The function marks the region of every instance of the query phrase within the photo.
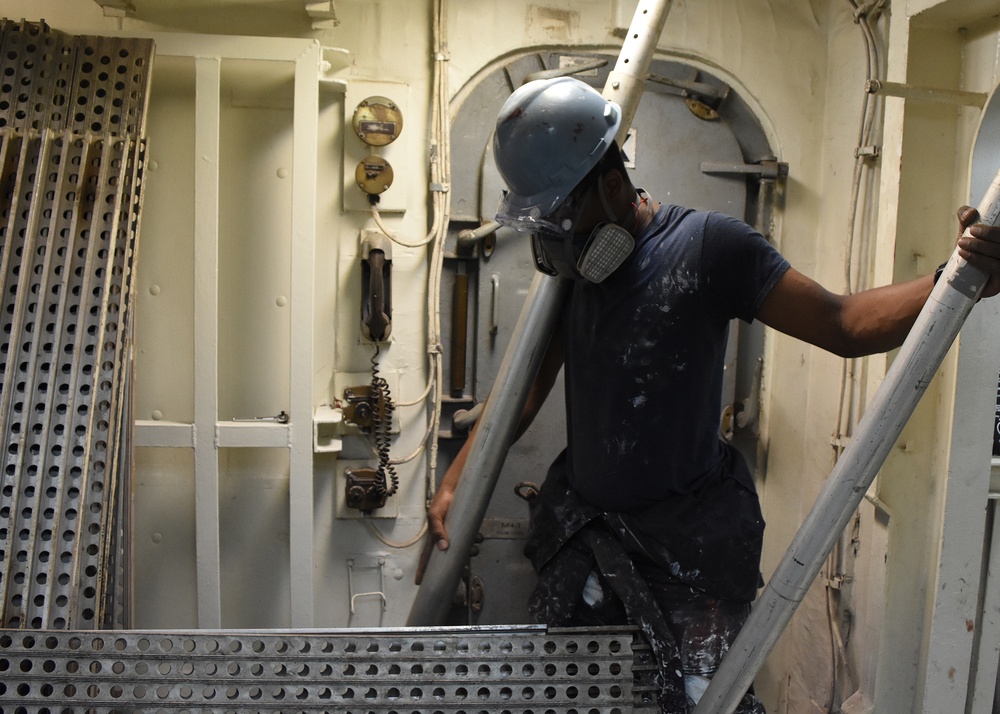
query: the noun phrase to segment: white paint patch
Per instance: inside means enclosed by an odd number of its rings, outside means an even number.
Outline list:
[[[636,448],[636,441],[622,438],[612,439],[608,444],[609,448],[608,454],[617,454],[621,455],[628,454]]]
[[[688,697],[696,704],[698,703],[705,692],[710,682],[708,678],[698,675],[684,675],[685,690]]]

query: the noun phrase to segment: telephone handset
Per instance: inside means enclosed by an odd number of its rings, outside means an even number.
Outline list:
[[[388,384],[379,373],[378,360],[382,343],[388,340],[391,330],[391,243],[386,236],[376,231],[363,231],[361,249],[362,280],[361,291],[361,325],[363,337],[374,343],[374,353],[371,358],[371,384],[349,388],[344,391],[345,416],[371,438],[378,460],[377,468],[345,469],[345,494],[347,506],[369,514],[385,505],[387,498],[395,494],[398,488],[398,478],[390,458],[390,446],[394,407]]]
[[[391,288],[391,244],[387,237],[374,231],[366,231],[361,244],[362,277],[361,296],[361,315],[362,331],[365,338],[373,342],[385,342],[389,337],[392,325]]]
[[[362,326],[366,337],[376,343],[375,352],[371,359],[372,373],[370,388],[373,406],[373,422],[371,433],[379,460],[375,489],[375,493],[383,505],[386,497],[394,494],[398,486],[396,475],[389,456],[391,423],[394,408],[388,382],[378,374],[379,343],[388,340],[391,330],[391,242],[384,234],[367,230],[362,241]]]

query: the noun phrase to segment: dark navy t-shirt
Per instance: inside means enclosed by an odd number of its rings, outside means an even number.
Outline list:
[[[763,237],[743,222],[716,212],[701,212],[675,206],[663,206],[638,238],[635,253],[601,285],[577,280],[567,306],[564,324],[566,347],[566,393],[569,448],[568,476],[575,492],[604,511],[637,511],[672,495],[691,493],[720,472],[727,453],[719,438],[723,370],[729,322],[733,317],[752,322],[763,300],[790,265]]]

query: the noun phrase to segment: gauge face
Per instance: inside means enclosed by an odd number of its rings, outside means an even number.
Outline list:
[[[391,165],[381,157],[373,155],[369,155],[358,164],[355,171],[355,178],[358,185],[364,192],[370,195],[379,195],[391,186],[393,179],[393,171]]]
[[[355,110],[352,120],[353,129],[361,141],[371,146],[384,146],[395,140],[401,132],[403,123],[402,116],[396,104],[387,98],[379,96],[371,96],[360,102]]]

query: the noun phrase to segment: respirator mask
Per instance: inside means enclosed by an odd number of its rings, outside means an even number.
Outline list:
[[[593,283],[601,283],[617,269],[634,250],[635,242],[629,231],[616,223],[616,218],[607,203],[598,180],[595,185],[604,211],[610,221],[598,223],[589,233],[576,231],[585,206],[584,196],[569,196],[554,212],[542,217],[521,216],[515,220],[504,220],[500,214],[497,220],[518,230],[530,233],[534,264],[538,270],[549,275],[573,278],[581,277]]]
[[[634,249],[634,240],[628,231],[614,223],[600,223],[588,234],[569,233],[559,236],[543,231],[531,235],[533,258],[537,269],[547,274],[574,278],[578,276],[594,283],[601,283],[619,267]]]

